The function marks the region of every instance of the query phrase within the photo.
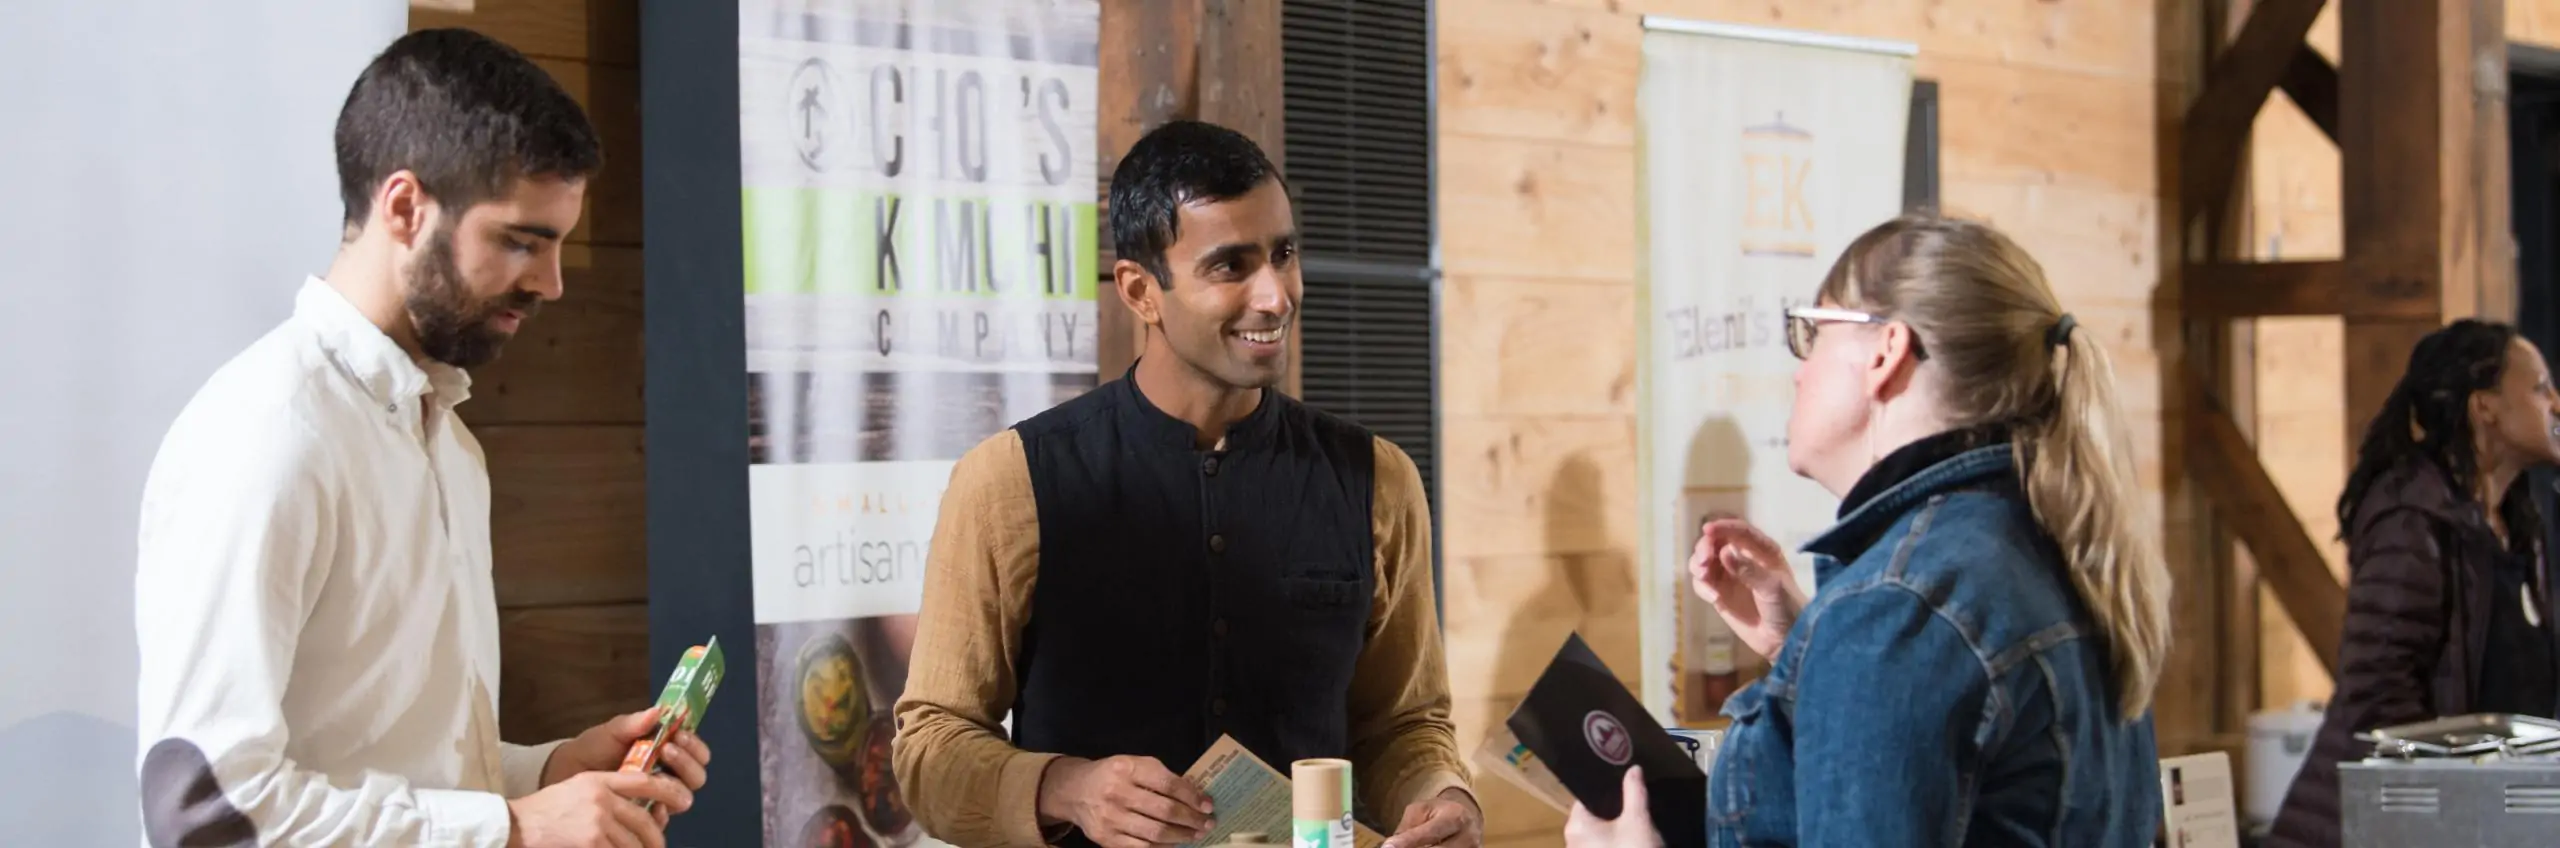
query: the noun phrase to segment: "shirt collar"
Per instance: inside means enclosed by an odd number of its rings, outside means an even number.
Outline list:
[[[1125,393],[1124,403],[1119,404],[1119,421],[1124,430],[1145,441],[1186,450],[1197,450],[1198,430],[1191,424],[1162,411],[1138,389],[1135,379],[1136,365],[1134,361],[1122,378],[1116,382],[1117,390]],[[1222,449],[1230,452],[1258,446],[1268,441],[1277,425],[1278,394],[1273,390],[1266,388],[1253,412],[1229,426]]]
[[[423,363],[413,358],[341,294],[318,277],[308,277],[296,297],[294,318],[315,330],[321,346],[344,371],[362,385],[369,396],[393,412],[425,395],[446,411],[469,398],[470,377],[462,369],[430,360]]]
[[[1817,584],[1826,580],[1838,566],[1857,559],[1914,505],[1945,492],[1978,486],[1987,479],[2011,475],[2015,467],[2013,447],[2004,441],[1965,449],[1967,438],[1934,439],[1909,446],[1919,467],[1902,470],[1905,476],[1882,487],[1844,512],[1836,524],[1806,544],[1803,550],[1830,561],[1817,560]],[[1885,462],[1869,473],[1884,469]]]
[[[2005,427],[1986,426],[1945,431],[1912,442],[1890,453],[1864,473],[1843,498],[1836,517],[1843,520],[1889,489],[1957,455],[1988,445],[2007,443],[2011,438]]]

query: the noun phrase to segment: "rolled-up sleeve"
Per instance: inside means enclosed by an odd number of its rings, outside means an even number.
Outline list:
[[[924,592],[906,688],[895,708],[899,727],[893,767],[906,800],[927,833],[961,848],[1035,847],[1048,843],[1036,811],[1039,785],[1055,755],[1026,752],[1008,742],[999,724],[1015,699],[1015,665],[1038,566],[1038,518],[1025,454],[1017,432],[1007,430],[980,444],[957,462],[941,504],[928,558]]]
[[[1393,827],[1406,806],[1454,788],[1473,794],[1456,741],[1443,639],[1437,615],[1428,506],[1417,466],[1403,450],[1383,439],[1377,439],[1372,520],[1377,587],[1368,628],[1368,643],[1357,662],[1349,697],[1352,756],[1366,819]]]
[[[541,778],[551,756],[566,740],[555,740],[537,745],[521,745],[506,743],[502,745],[502,766],[504,774],[506,797],[517,798],[532,794],[542,788]]]
[[[265,444],[175,440],[160,456],[146,489],[139,522],[136,597],[139,780],[146,832],[153,844],[321,844],[351,846],[506,846],[510,825],[505,799],[494,793],[414,788],[401,776],[372,771],[336,779],[305,769],[285,755],[290,736],[283,712],[301,629],[328,574],[326,552],[336,543],[317,439],[295,440],[279,434]]]

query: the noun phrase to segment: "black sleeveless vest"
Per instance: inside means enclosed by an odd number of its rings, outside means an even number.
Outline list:
[[[1366,636],[1376,577],[1370,512],[1374,493],[1374,441],[1367,431],[1269,390],[1254,414],[1230,428],[1223,452],[1197,449],[1194,428],[1159,411],[1124,377],[1018,425],[1037,503],[1040,559],[1017,666],[1012,739],[1025,750],[1097,759],[1118,755],[1152,756],[1179,774],[1225,733],[1283,772],[1295,758],[1348,757],[1346,697]]]

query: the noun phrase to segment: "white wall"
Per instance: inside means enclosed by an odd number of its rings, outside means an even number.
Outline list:
[[[338,215],[331,136],[337,109],[363,63],[407,28],[406,0],[14,0],[0,5],[0,582],[0,764],[0,842],[33,845],[131,845],[139,842],[134,773],[133,537],[140,486],[164,427],[212,369],[285,315],[301,278],[324,270],[336,241]]]

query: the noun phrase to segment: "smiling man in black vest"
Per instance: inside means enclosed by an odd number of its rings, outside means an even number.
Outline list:
[[[897,706],[896,778],[929,834],[967,848],[1061,844],[1134,848],[1195,842],[1215,815],[1205,795],[1178,775],[1223,733],[1283,771],[1297,758],[1340,757],[1353,761],[1360,819],[1396,826],[1388,848],[1475,848],[1482,825],[1455,742],[1431,576],[1427,508],[1414,462],[1391,443],[1279,393],[1301,293],[1296,222],[1281,174],[1251,140],[1208,123],[1172,122],[1134,144],[1114,175],[1110,198],[1117,294],[1149,331],[1143,355],[1126,376],[986,440],[959,461],[941,505],[908,687]]]

